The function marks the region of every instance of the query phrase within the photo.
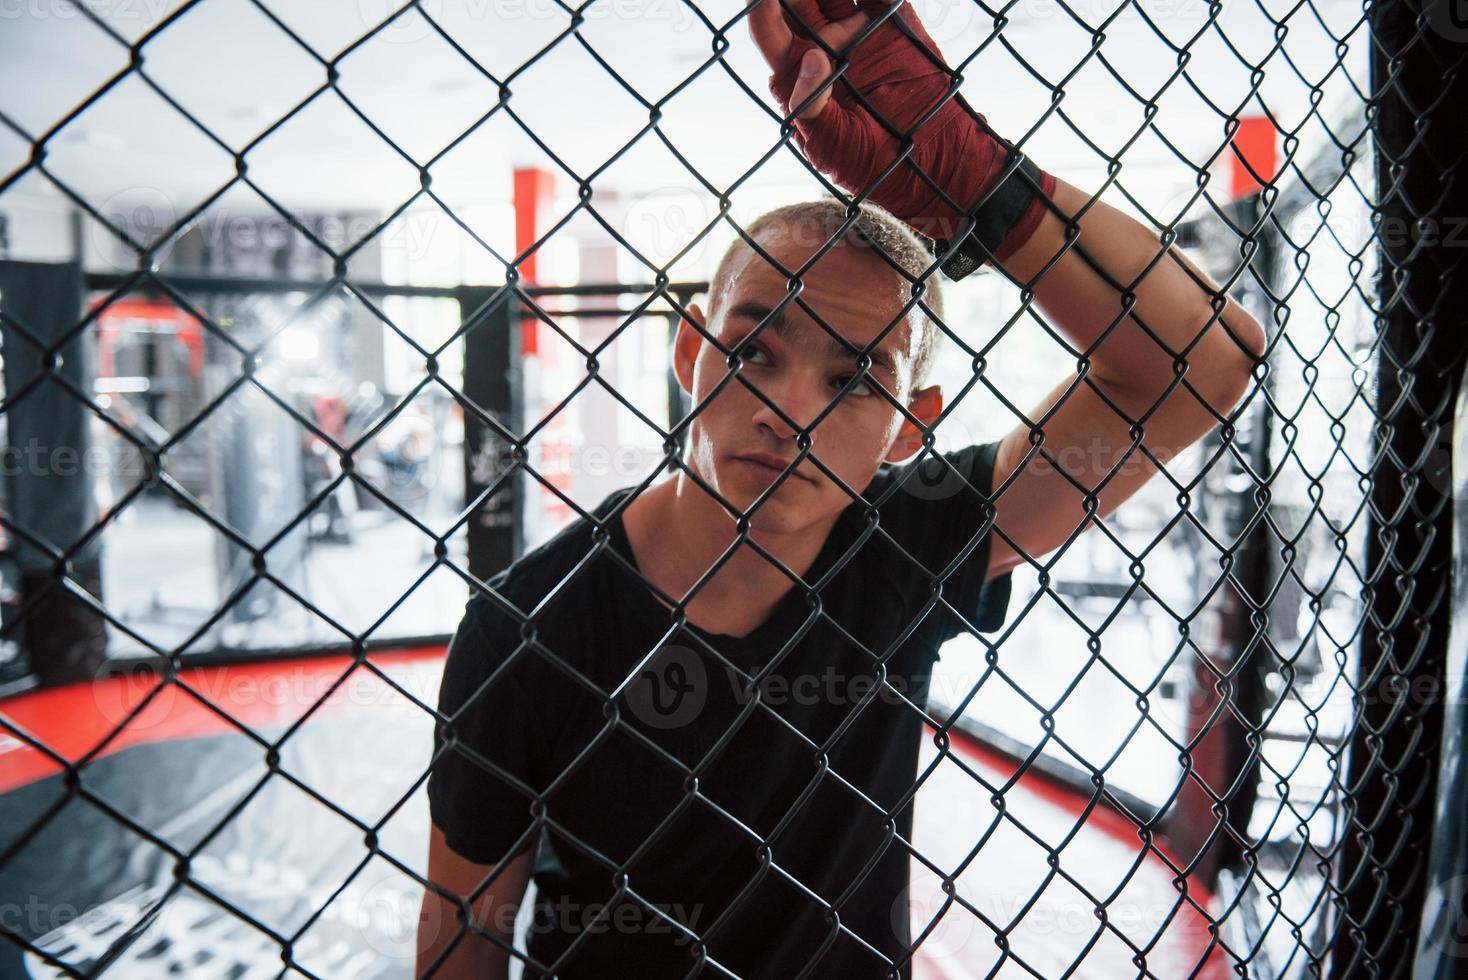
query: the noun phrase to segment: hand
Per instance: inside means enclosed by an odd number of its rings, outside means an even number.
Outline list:
[[[818,45],[808,39],[810,35],[776,0],[764,0],[749,14],[749,27],[756,44],[776,74],[771,79],[771,89],[788,115],[789,106],[799,104],[831,74],[831,62]],[[838,0],[798,0],[791,5],[827,46],[839,52],[845,49],[873,18],[858,7],[854,1],[843,3]],[[825,87],[812,104],[799,114],[799,118],[812,120],[821,114],[830,99],[832,88]],[[800,68],[810,65],[810,73],[801,73]],[[828,15],[823,7],[832,9],[836,16]],[[792,87],[791,74],[795,75]]]
[[[862,32],[891,9],[886,0],[786,0],[793,14],[777,0],[762,0],[749,15],[750,33],[772,71],[769,88],[787,115],[815,92],[815,98],[793,118],[797,148],[814,166],[854,195],[873,187],[867,197],[932,239],[948,240],[964,229],[965,215],[988,192],[1008,165],[1008,151],[988,128],[983,116],[970,110],[949,92],[954,76],[907,0],[858,43]],[[1004,259],[1028,238],[1044,213],[1044,203],[1014,175],[986,203],[979,215],[988,217],[996,257]],[[818,38],[848,64],[842,77],[825,86],[834,72],[833,61],[813,39]],[[905,147],[904,134],[913,144],[907,159],[877,184],[878,179]],[[1045,195],[1052,193],[1055,178],[1036,170]]]

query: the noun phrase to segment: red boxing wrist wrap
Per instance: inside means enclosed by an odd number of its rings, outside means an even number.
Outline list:
[[[904,141],[893,133],[906,134],[932,110],[933,114],[911,135],[911,154],[867,196],[933,240],[950,241],[963,231],[967,212],[988,193],[976,216],[974,231],[944,260],[943,271],[953,280],[968,274],[987,258],[984,249],[1003,262],[1032,235],[1042,218],[1056,178],[1042,171],[1017,150],[1012,171],[1010,151],[988,127],[983,115],[971,110],[958,94],[948,97],[953,76],[907,0],[847,53],[847,70],[831,86],[831,99],[816,119],[793,119],[797,149],[818,169],[852,194],[871,187],[903,149]],[[787,115],[796,107],[789,103],[805,53],[817,46],[810,32],[859,10],[847,0],[786,0],[798,16],[782,11],[794,37],[785,62],[770,78],[770,89]],[[876,20],[891,8],[884,0],[862,0],[858,7]],[[946,202],[934,185],[943,189],[961,211]]]

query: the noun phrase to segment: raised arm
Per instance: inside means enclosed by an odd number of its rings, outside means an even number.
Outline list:
[[[1097,514],[1108,514],[1158,472],[1148,453],[1164,465],[1227,417],[1245,393],[1266,339],[1261,326],[1175,248],[1164,250],[1158,233],[1059,179],[1052,200],[1064,214],[1080,217],[1069,222],[1076,244],[1062,255],[1068,224],[1048,212],[1034,233],[1001,267],[1019,283],[1032,282],[1036,304],[1089,362],[1084,374],[1073,371],[1004,438],[995,463],[995,486],[1013,479],[1000,498],[989,573],[992,578],[1024,561],[1018,550],[1037,558],[1062,545],[1087,518],[1087,494],[1096,493]],[[1142,436],[1134,450],[1133,425]]]
[[[989,573],[992,578],[1064,544],[1088,519],[1111,511],[1158,472],[1152,458],[1165,464],[1224,418],[1246,391],[1266,338],[1259,324],[1175,249],[1164,249],[1158,233],[1026,161],[1024,171],[1009,172],[1009,155],[983,118],[955,96],[953,74],[907,1],[892,6],[882,0],[763,0],[750,14],[750,31],[772,70],[770,89],[794,120],[796,146],[816,167],[852,193],[862,193],[938,242],[957,236],[975,213],[978,231],[964,254],[944,260],[943,271],[958,278],[985,258],[1033,295],[1034,303],[1068,340],[1075,353],[1063,361],[1072,372],[1004,438],[996,463],[995,486],[1001,488]]]

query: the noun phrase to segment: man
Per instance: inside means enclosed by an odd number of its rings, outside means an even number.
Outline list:
[[[947,71],[909,6],[846,7],[834,17],[810,0],[761,3],[749,20],[802,153],[847,190],[870,195],[852,219],[834,198],[780,209],[758,219],[723,257],[710,283],[708,314],[691,304],[674,343],[675,373],[694,404],[681,466],[661,483],[622,490],[489,582],[495,593],[472,598],[446,661],[432,775],[429,879],[419,934],[419,975],[504,977],[515,909],[532,875],[538,894],[526,945],[514,951],[529,977],[908,976],[914,949],[904,894],[927,678],[941,642],[961,632],[1002,626],[1011,569],[1062,546],[1226,416],[1246,392],[1264,332],[1199,271],[1139,224],[1025,161],[1016,170],[981,118],[947,96]],[[1082,355],[1082,366],[1002,442],[933,454],[922,449],[945,409],[941,390],[925,382],[943,309],[933,260],[912,228],[935,240],[945,273],[956,278],[984,260],[1021,284]],[[464,931],[453,896],[464,896],[477,929]]]

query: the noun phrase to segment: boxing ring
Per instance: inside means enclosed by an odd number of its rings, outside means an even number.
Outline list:
[[[120,978],[275,976],[284,950],[309,974],[339,979],[411,977],[429,820],[423,787],[432,718],[413,701],[431,704],[442,667],[442,646],[373,653],[362,665],[343,655],[181,670],[176,684],[161,688],[146,672],[20,695],[4,703],[8,718],[49,747],[45,754],[9,738],[0,740],[0,894],[47,896],[11,916],[40,953],[0,947],[0,977],[64,977],[45,953],[79,970]],[[910,895],[914,938],[928,930],[915,959],[915,976],[938,980],[1059,974],[1078,962],[1074,976],[1103,978],[1135,973],[1138,950],[1155,977],[1228,975],[1201,910],[1217,916],[1214,899],[1182,881],[1164,851],[1141,846],[1134,824],[1036,772],[1017,777],[1014,762],[955,731],[950,753],[917,792],[913,844],[927,860],[914,863]],[[953,892],[985,918],[952,904],[929,862],[953,877]],[[920,764],[925,772],[937,750],[929,739]],[[990,791],[1002,787],[1002,816]],[[1103,901],[1107,925],[1095,913]]]

